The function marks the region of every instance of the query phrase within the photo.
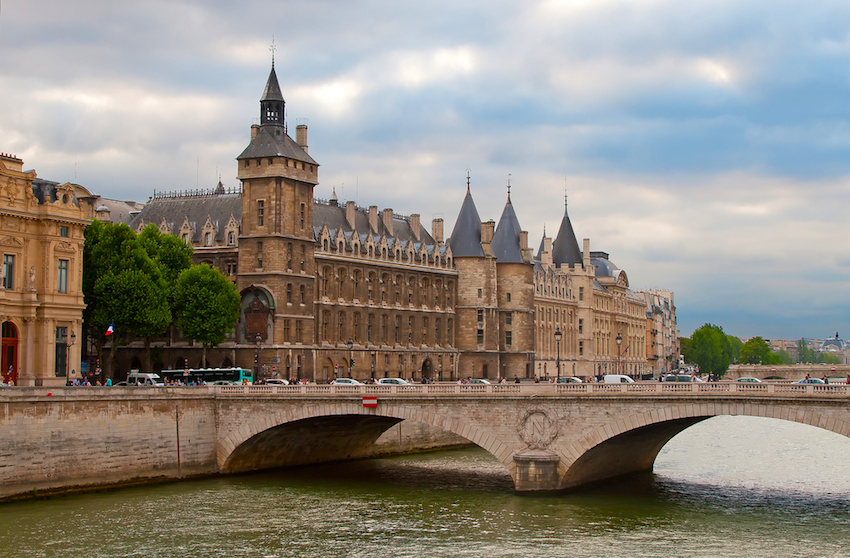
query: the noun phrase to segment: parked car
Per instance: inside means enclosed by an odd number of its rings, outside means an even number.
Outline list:
[[[582,383],[582,379],[575,377],[571,377],[561,376],[556,379],[556,383]]]
[[[746,383],[762,383],[762,381],[754,377],[741,377],[736,380],[737,382]]]
[[[379,385],[409,385],[409,382],[403,379],[399,378],[379,378],[376,383]]]
[[[161,377],[155,373],[146,373],[135,371],[131,371],[127,377],[126,384],[130,386],[156,386],[163,387],[164,383]]]
[[[270,379],[266,379],[264,383],[268,385],[289,385],[289,381],[284,379],[279,379],[274,378]]]
[[[488,384],[492,383],[485,379],[476,378],[472,378],[471,380],[470,378],[470,384],[486,384],[490,385]]]
[[[356,380],[349,378],[337,378],[332,381],[330,385],[362,385],[362,383]]]
[[[794,382],[794,384],[815,384],[824,385],[825,383],[822,379],[816,378],[804,378],[804,379]]]

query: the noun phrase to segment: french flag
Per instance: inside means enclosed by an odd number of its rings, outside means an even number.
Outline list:
[[[111,323],[107,329],[105,333],[105,336],[108,336],[112,334],[114,330],[113,325],[113,323]]]

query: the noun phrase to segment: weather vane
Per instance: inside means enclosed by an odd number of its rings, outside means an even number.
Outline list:
[[[511,187],[511,173],[508,174],[507,183],[507,190],[508,196],[510,195]]]
[[[272,42],[269,48],[269,49],[272,54],[272,67],[274,67],[274,54],[276,50],[275,42],[274,40],[274,36],[273,34]]]

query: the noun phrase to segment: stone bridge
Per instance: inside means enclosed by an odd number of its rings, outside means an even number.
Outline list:
[[[719,415],[759,416],[802,423],[850,437],[850,388],[846,385],[742,384],[725,382],[706,384],[548,384],[369,386],[232,386],[188,388],[12,388],[0,391],[0,425],[6,433],[0,447],[1,497],[69,486],[119,484],[135,479],[174,478],[221,473],[231,473],[359,458],[370,455],[372,444],[383,432],[402,421],[416,421],[456,434],[493,454],[511,474],[518,492],[567,490],[638,472],[651,471],[658,452],[673,436],[695,423]]]

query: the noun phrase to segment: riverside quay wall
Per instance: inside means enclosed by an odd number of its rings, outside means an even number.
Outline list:
[[[383,450],[375,442],[389,433],[396,450],[416,449],[429,432],[446,432],[475,444],[501,461],[520,493],[568,490],[651,469],[659,451],[672,437],[692,425],[718,415],[740,415],[792,421],[850,436],[850,385],[727,382],[701,383],[642,382],[626,384],[371,385],[349,386],[222,386],[167,388],[7,388],[0,390],[0,498],[80,487],[92,487],[336,462],[367,457]],[[438,444],[441,439],[433,436],[428,443]]]

